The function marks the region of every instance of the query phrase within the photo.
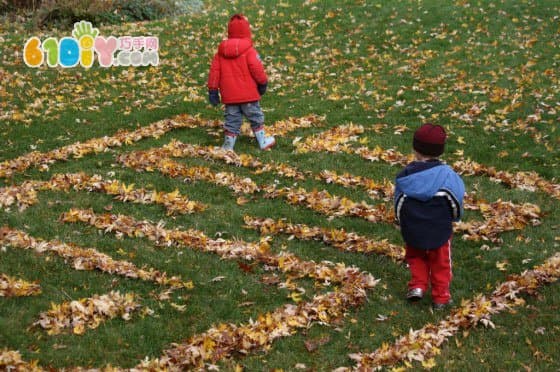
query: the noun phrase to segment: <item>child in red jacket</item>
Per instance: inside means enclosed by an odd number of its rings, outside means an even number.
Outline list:
[[[225,121],[224,125],[225,139],[222,149],[233,150],[237,136],[240,134],[240,130],[244,116],[248,119],[259,145],[262,150],[268,149],[275,145],[274,137],[265,135],[264,128],[264,115],[259,104],[262,95],[266,92],[268,79],[258,53],[253,47],[249,21],[241,14],[236,14],[231,17],[228,26],[228,39],[221,42],[212,62],[208,80],[209,100],[212,105],[217,105],[222,101],[225,105]]]

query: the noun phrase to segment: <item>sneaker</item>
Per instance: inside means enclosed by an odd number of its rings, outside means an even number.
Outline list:
[[[436,311],[442,311],[447,309],[453,306],[453,300],[450,299],[448,302],[442,303],[432,303],[432,309]]]
[[[414,289],[410,289],[407,294],[407,299],[410,301],[417,301],[422,299],[424,294],[424,291],[420,288],[412,288]]]

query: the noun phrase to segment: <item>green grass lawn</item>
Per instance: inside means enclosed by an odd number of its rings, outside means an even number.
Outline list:
[[[48,181],[55,174],[83,172],[117,180],[136,188],[179,193],[208,207],[193,214],[168,215],[162,205],[123,203],[104,193],[81,191],[38,191],[38,202],[21,211],[14,205],[0,209],[0,225],[21,230],[34,237],[93,248],[117,260],[125,260],[140,268],[153,268],[193,282],[194,287],[173,290],[168,299],[160,296],[169,287],[96,270],[80,272],[58,255],[0,246],[0,274],[40,284],[39,296],[0,298],[0,350],[18,350],[24,359],[47,369],[114,366],[132,368],[145,358],[159,358],[168,349],[221,324],[246,324],[286,304],[301,304],[338,287],[280,273],[271,284],[271,269],[256,261],[224,259],[215,254],[182,247],[159,247],[145,237],[123,237],[80,223],[62,223],[60,216],[72,208],[91,209],[96,213],[122,214],[183,230],[196,229],[210,238],[259,243],[260,233],[244,227],[243,216],[284,218],[293,223],[339,229],[399,245],[403,242],[395,225],[351,216],[332,217],[279,198],[265,198],[265,190],[244,196],[209,181],[186,182],[157,172],[138,172],[116,161],[119,155],[162,147],[174,139],[192,145],[219,146],[222,141],[221,129],[203,125],[212,120],[222,120],[222,110],[208,105],[205,86],[210,62],[232,13],[244,12],[252,24],[253,38],[269,77],[269,88],[261,103],[269,127],[282,120],[315,114],[323,117],[316,126],[297,129],[277,138],[274,150],[260,153],[253,138],[239,137],[235,150],[266,162],[288,164],[308,173],[304,181],[226,164],[218,160],[189,157],[173,159],[181,164],[249,177],[258,185],[324,190],[356,202],[393,207],[390,201],[370,198],[364,188],[325,183],[313,176],[325,170],[392,182],[401,166],[369,161],[350,151],[296,153],[296,145],[328,129],[353,123],[365,127],[349,148],[394,149],[405,155],[411,153],[412,132],[422,123],[430,121],[445,126],[449,134],[444,159],[450,164],[465,158],[507,173],[534,172],[558,189],[560,182],[560,4],[554,0],[498,1],[305,1],[207,1],[203,13],[159,21],[98,27],[102,35],[159,36],[159,67],[68,68],[26,67],[21,56],[26,39],[70,36],[71,30],[32,30],[23,23],[0,22],[0,160],[11,160],[34,151],[46,152],[80,141],[114,135],[120,130],[133,130],[182,114],[199,116],[199,126],[177,129],[102,152],[51,164],[47,169],[29,168],[1,181],[2,188],[34,180]],[[382,255],[346,252],[316,241],[307,241],[280,234],[269,240],[271,253],[291,252],[303,260],[328,261],[354,266],[380,280],[360,306],[348,308],[343,318],[325,325],[315,322],[246,355],[235,349],[227,358],[206,362],[226,370],[329,370],[357,365],[348,354],[369,353],[415,330],[444,319],[450,312],[432,313],[429,298],[411,306],[404,298],[409,273],[405,265]],[[560,288],[555,284],[540,288],[521,305],[492,316],[495,328],[479,325],[450,337],[428,363],[402,361],[388,367],[438,370],[551,371],[560,369]],[[533,203],[541,209],[540,223],[498,234],[499,241],[471,241],[456,233],[453,248],[454,277],[451,291],[457,305],[480,294],[490,296],[499,283],[541,264],[560,250],[560,201],[548,192],[509,187],[484,175],[462,176],[468,192],[487,202]],[[127,320],[116,317],[78,335],[69,330],[53,336],[34,323],[54,305],[113,292],[136,293],[141,308]],[[467,210],[463,221],[482,221],[480,211]],[[289,279],[294,288],[274,285]]]

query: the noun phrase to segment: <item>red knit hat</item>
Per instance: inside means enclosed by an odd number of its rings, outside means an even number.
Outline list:
[[[443,154],[446,140],[446,133],[443,127],[439,125],[435,125],[427,122],[415,131],[413,141],[413,147],[419,154],[430,156],[435,156],[437,157]]]
[[[250,25],[248,19],[242,14],[234,14],[230,19],[228,26],[228,38],[244,38],[251,39],[252,35],[251,34]]]

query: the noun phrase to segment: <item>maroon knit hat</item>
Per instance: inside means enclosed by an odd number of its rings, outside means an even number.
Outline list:
[[[243,14],[234,14],[230,19],[228,26],[228,38],[245,38],[250,39],[252,38],[249,21]]]
[[[439,125],[435,125],[427,122],[415,131],[413,141],[413,147],[419,154],[430,156],[440,156],[444,151],[446,137],[446,133],[443,127]]]

